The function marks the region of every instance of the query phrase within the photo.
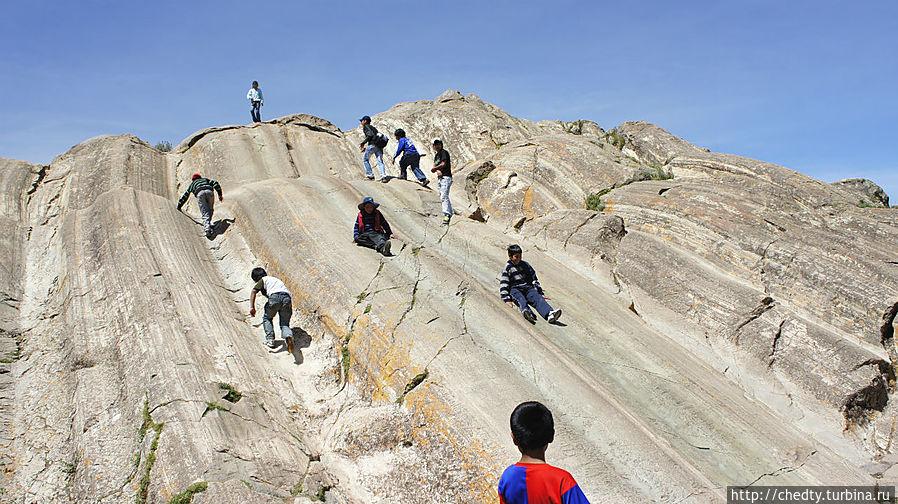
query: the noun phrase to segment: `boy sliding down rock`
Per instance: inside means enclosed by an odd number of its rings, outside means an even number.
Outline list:
[[[500,279],[500,296],[508,305],[514,307],[516,303],[525,318],[531,323],[535,323],[536,318],[528,305],[534,306],[542,317],[550,323],[556,322],[562,313],[560,309],[554,310],[546,301],[549,297],[544,297],[542,289],[538,282],[535,271],[527,262],[522,260],[522,250],[519,245],[514,244],[509,246],[507,250],[509,259]]]
[[[374,249],[378,252],[385,256],[390,256],[391,243],[390,238],[397,238],[392,232],[389,224],[386,219],[377,208],[380,205],[374,201],[372,197],[365,197],[363,201],[358,205],[360,211],[356,219],[354,226],[354,241],[357,245]]]
[[[279,318],[279,322],[288,352],[292,353],[294,344],[292,330],[289,324],[292,314],[292,298],[284,283],[279,278],[268,276],[264,268],[258,267],[252,270],[251,277],[255,284],[252,289],[250,303],[251,307],[250,316],[256,316],[255,301],[257,293],[262,292],[268,299],[264,306],[263,315],[263,328],[265,333],[266,345],[270,350],[275,348],[275,334],[273,326],[273,319],[276,314]]]

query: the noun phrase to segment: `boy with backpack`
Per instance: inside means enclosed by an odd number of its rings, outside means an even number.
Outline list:
[[[442,224],[448,226],[453,213],[452,207],[449,198],[449,190],[452,183],[451,162],[449,152],[443,148],[443,143],[441,139],[437,138],[433,140],[433,147],[435,152],[434,159],[434,166],[431,171],[437,174],[438,180],[438,188],[442,204],[442,209],[444,216]]]
[[[207,239],[213,239],[213,231],[211,221],[214,211],[214,190],[218,193],[219,201],[223,201],[222,189],[219,183],[214,180],[202,177],[198,172],[192,175],[192,181],[179,200],[176,210],[180,211],[182,207],[187,201],[191,192],[196,196],[202,217],[202,222]]]
[[[397,150],[391,161],[391,165],[395,164],[395,159],[402,153],[402,157],[400,160],[400,178],[404,180],[407,178],[407,168],[410,166],[420,185],[426,187],[429,181],[419,167],[420,155],[411,141],[407,138],[404,130],[402,128],[395,130],[394,135],[398,142]]]
[[[386,219],[377,208],[380,205],[374,201],[372,197],[365,197],[362,202],[358,205],[359,212],[354,225],[354,241],[357,245],[374,249],[378,252],[385,256],[390,256],[391,245],[390,238],[396,238],[396,235],[392,234],[390,226]]]
[[[532,324],[536,323],[536,318],[528,305],[534,306],[542,317],[550,323],[556,322],[562,313],[560,309],[555,310],[547,303],[541,286],[539,285],[535,271],[527,262],[522,260],[522,248],[516,244],[511,244],[507,250],[509,259],[502,273],[500,281],[500,296],[509,306],[513,307],[517,304],[525,319]]]
[[[292,314],[292,301],[291,296],[282,280],[272,276],[268,276],[265,270],[259,266],[251,270],[251,278],[255,283],[251,292],[250,305],[250,316],[255,316],[256,312],[255,305],[256,296],[259,291],[268,298],[263,310],[263,329],[265,333],[266,345],[270,350],[275,348],[275,335],[273,325],[274,315],[278,316],[281,330],[288,352],[292,353],[294,344],[292,330],[289,324]]]
[[[523,456],[517,463],[508,467],[503,473],[498,484],[499,504],[590,504],[572,475],[565,470],[546,464],[545,455],[549,444],[554,440],[554,422],[550,410],[540,403],[535,401],[520,403],[512,412],[510,422],[513,441]]]
[[[385,166],[383,160],[383,151],[389,140],[371,124],[371,118],[366,115],[360,119],[365,137],[360,144],[360,149],[363,153],[363,162],[366,172],[366,176],[370,181],[375,178],[371,167],[369,163],[369,158],[372,153],[376,156],[381,174],[379,181],[386,183],[387,181]]]

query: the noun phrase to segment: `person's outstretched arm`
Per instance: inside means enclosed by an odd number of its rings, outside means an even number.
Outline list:
[[[513,301],[510,294],[509,284],[509,280],[508,267],[506,266],[502,273],[500,280],[500,296],[502,300],[511,306],[514,306]]]
[[[256,312],[255,307],[255,301],[258,290],[254,288],[253,288],[251,292],[251,296],[250,303],[251,307],[250,312],[250,316],[255,316]]]
[[[193,188],[193,183],[191,183],[181,197],[178,202],[177,206],[177,210],[180,211],[182,206],[186,203],[188,199],[191,192],[192,186]]]
[[[211,180],[212,185],[213,187],[217,192],[219,197],[219,201],[223,201],[223,196],[222,189],[220,185],[217,181],[213,180]]]
[[[395,238],[395,236],[392,232],[391,228],[388,222],[381,212],[381,224],[386,234],[390,235],[391,238]]]
[[[528,263],[528,267],[530,271],[532,279],[532,284],[539,294],[543,295],[544,292],[538,281],[537,275],[534,268]]]

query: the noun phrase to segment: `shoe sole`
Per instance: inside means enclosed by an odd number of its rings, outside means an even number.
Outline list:
[[[391,242],[388,240],[384,245],[382,249],[382,254],[385,256],[389,255],[391,250]]]
[[[533,312],[524,312],[523,316],[527,321],[531,323],[535,323],[536,321],[536,317],[531,313]]]
[[[548,322],[553,323],[557,322],[561,315],[562,314],[560,309],[558,310],[557,310],[549,317]]]

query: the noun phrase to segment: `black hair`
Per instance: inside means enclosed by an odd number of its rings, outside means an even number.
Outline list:
[[[507,251],[509,255],[522,254],[522,250],[520,246],[516,244],[513,244],[508,246]]]
[[[522,451],[541,448],[552,442],[554,438],[554,423],[552,415],[549,409],[541,403],[534,401],[530,401],[519,404],[510,415],[510,427],[516,444]]]
[[[260,267],[257,267],[252,270],[251,275],[252,280],[257,282],[267,275],[266,270]]]
[[[395,130],[394,135],[400,138],[402,138],[406,137],[406,134],[404,130],[400,128]]]
[[[441,139],[436,139],[433,141],[433,145],[443,145],[443,143]]]
[[[252,85],[253,84],[254,85],[258,85],[258,81],[253,81]]]

